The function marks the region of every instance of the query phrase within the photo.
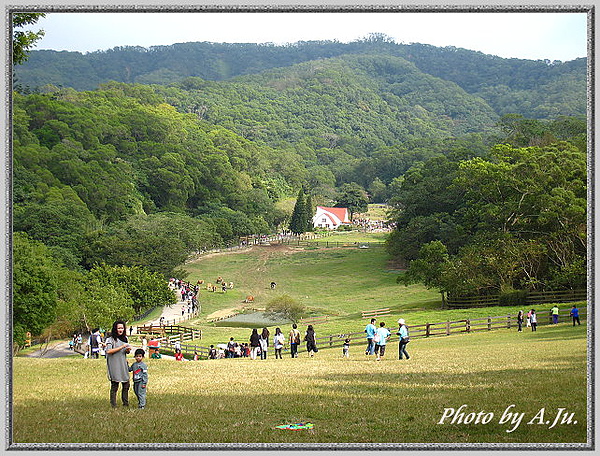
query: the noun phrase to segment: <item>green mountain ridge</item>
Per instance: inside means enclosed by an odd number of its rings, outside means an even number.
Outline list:
[[[288,67],[299,63],[350,55],[384,55],[403,58],[412,63],[424,73],[455,83],[469,93],[483,97],[499,116],[513,111],[534,118],[550,118],[559,115],[584,115],[586,107],[585,96],[587,59],[583,58],[567,62],[552,62],[539,60],[507,59],[455,47],[441,47],[419,44],[401,44],[392,42],[375,33],[371,37],[349,43],[330,41],[300,42],[282,46],[267,44],[187,43],[147,48],[137,47],[122,47],[85,54],[75,52],[42,50],[31,52],[29,60],[15,69],[16,82],[23,87],[35,88],[50,84],[60,87],[72,87],[78,90],[95,89],[99,84],[113,80],[118,82],[168,85],[192,76],[210,80],[226,80],[237,76],[255,74],[271,69]],[[546,107],[548,87],[563,87],[564,97],[552,101]]]

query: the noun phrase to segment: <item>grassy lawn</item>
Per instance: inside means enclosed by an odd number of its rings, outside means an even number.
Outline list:
[[[361,331],[364,326],[360,311],[390,307],[395,315],[407,311],[439,309],[441,305],[440,294],[418,285],[406,287],[395,282],[399,272],[390,265],[383,246],[361,249],[356,247],[307,249],[284,246],[256,246],[249,250],[206,256],[185,266],[189,273],[188,280],[194,283],[199,279],[214,283],[217,277],[234,282],[235,288],[224,293],[213,293],[202,289],[199,295],[201,314],[199,318],[185,324],[201,328],[203,332],[202,345],[222,343],[227,341],[230,336],[246,341],[250,333],[247,329],[220,327],[206,322],[206,317],[219,310],[241,308],[246,297],[251,294],[255,299],[253,307],[264,308],[271,299],[286,294],[304,304],[307,310],[306,316],[327,315],[331,317],[330,322],[319,326],[318,330],[322,335],[335,333]],[[362,234],[363,238],[372,240],[382,235]],[[347,242],[352,237],[351,233],[339,236]],[[278,283],[274,291],[270,287],[271,280]]]
[[[150,371],[148,407],[141,411],[131,390],[131,408],[110,410],[105,361],[80,358],[47,359],[15,357],[13,363],[13,438],[15,443],[80,443],[103,442],[138,443],[282,443],[287,448],[324,443],[379,443],[383,445],[395,443],[586,443],[587,336],[585,323],[575,328],[568,323],[540,327],[537,332],[501,329],[467,334],[414,339],[408,346],[411,360],[397,360],[397,342],[391,342],[383,362],[364,356],[364,338],[351,344],[350,359],[342,358],[340,348],[322,348],[314,359],[303,353],[295,360],[285,351],[283,360],[275,360],[270,350],[268,360],[232,359],[177,362],[169,359],[147,360]],[[329,314],[329,322],[315,325],[317,336],[362,332],[366,323],[360,311],[389,307],[392,315],[382,318],[392,330],[401,316],[411,325],[515,314],[519,307],[442,310],[440,295],[419,285],[406,287],[395,282],[400,271],[389,263],[383,247],[360,249],[356,247],[324,248],[322,247],[257,246],[245,251],[205,256],[187,266],[190,281],[214,282],[219,275],[236,286],[225,293],[200,292],[201,317],[185,323],[202,329],[203,337],[198,345],[223,343],[233,336],[238,342],[247,342],[251,331],[248,327],[217,326],[207,322],[207,315],[225,309],[240,309],[247,294],[255,297],[254,307],[264,307],[269,300],[285,293],[305,304],[308,316]],[[440,421],[443,415],[462,406],[463,419],[480,414],[487,423]],[[370,242],[382,235],[351,233],[337,235],[346,242]],[[276,429],[277,424],[313,422],[314,430],[290,431]],[[500,422],[505,410],[512,406],[508,412],[522,414],[520,425]],[[564,421],[552,426],[560,408],[567,414]],[[551,304],[535,307],[538,311],[550,309]],[[278,283],[274,291],[269,286],[271,281]],[[281,324],[286,335],[290,324]]]
[[[250,250],[206,256],[186,265],[190,281],[194,282],[200,279],[213,283],[218,276],[235,283],[235,288],[224,294],[201,290],[199,298],[202,307],[200,317],[185,324],[203,329],[203,339],[197,345],[207,346],[211,344],[226,343],[230,337],[247,343],[251,330],[247,328],[220,326],[227,323],[208,324],[205,318],[217,310],[241,308],[247,294],[256,297],[253,307],[264,308],[270,299],[286,294],[303,303],[307,310],[307,317],[329,315],[329,321],[315,326],[318,337],[334,334],[343,334],[363,331],[366,321],[361,316],[361,311],[384,308],[391,308],[391,316],[378,319],[385,320],[388,326],[394,326],[398,318],[403,317],[409,326],[472,318],[516,314],[520,307],[494,307],[470,309],[441,310],[441,298],[439,294],[420,285],[403,286],[396,283],[396,279],[400,272],[389,262],[383,246],[361,249],[356,247],[307,249],[284,246],[256,246]],[[344,233],[330,238],[338,238],[348,242],[357,234],[366,240],[383,239],[381,233]],[[549,303],[536,310],[546,310],[551,308]],[[275,290],[270,289],[271,280],[277,283]],[[290,330],[280,325],[285,334]],[[273,333],[275,326],[268,326]]]
[[[586,326],[574,327],[566,323],[542,328],[538,332],[506,330],[415,340],[409,344],[410,360],[397,361],[397,344],[391,344],[383,361],[377,362],[364,356],[362,344],[351,345],[350,359],[341,358],[341,349],[321,350],[314,359],[303,353],[299,359],[267,360],[234,359],[179,362],[172,360],[148,360],[149,370],[148,404],[146,410],[138,410],[132,392],[130,409],[111,410],[108,399],[109,387],[104,360],[14,358],[13,425],[15,443],[149,442],[154,443],[283,443],[289,445],[319,443],[540,443],[586,442]],[[465,403],[465,413],[493,413],[488,424],[439,422],[446,408],[457,409]],[[521,424],[510,432],[514,425],[499,423],[503,412],[514,403],[512,411],[525,414]],[[274,429],[276,425],[308,421],[315,425],[312,431],[289,431]],[[559,424],[549,429],[560,407],[573,414],[570,424]],[[543,407],[545,416],[540,419],[539,412]]]

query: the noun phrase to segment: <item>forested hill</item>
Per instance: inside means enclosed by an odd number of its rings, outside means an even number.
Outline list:
[[[81,90],[93,89],[103,82],[112,81],[149,84],[170,84],[192,76],[214,81],[227,80],[237,76],[258,74],[270,69],[287,67],[301,63],[350,55],[383,55],[402,58],[411,63],[422,73],[455,83],[468,93],[483,99],[499,115],[516,112],[528,117],[544,119],[554,118],[560,115],[584,115],[586,108],[586,58],[566,62],[558,62],[505,59],[473,51],[451,47],[442,48],[428,45],[395,43],[383,36],[375,34],[367,38],[349,43],[327,41],[303,42],[282,46],[266,44],[185,43],[147,48],[135,47],[122,47],[85,54],[75,52],[33,51],[28,61],[15,69],[16,84],[33,89],[49,84]]]
[[[374,149],[416,139],[451,137],[488,130],[497,124],[498,116],[481,98],[469,94],[454,83],[423,73],[411,63],[401,58],[376,55],[351,55],[307,62],[289,67],[271,70],[255,75],[240,76],[227,81],[216,82],[195,78],[189,78],[170,87],[154,86],[173,105],[181,111],[194,112],[209,122],[227,127],[249,139],[262,141],[274,146],[294,145],[296,149],[302,143],[313,151],[338,146],[354,157],[369,156]]]
[[[388,203],[395,228],[388,240],[387,249],[397,260],[410,261],[405,283],[415,281],[457,295],[505,293],[511,299],[529,291],[586,288],[586,59],[563,63],[508,60],[458,49],[396,44],[380,38],[351,43],[303,43],[287,46],[193,43],[148,49],[126,48],[86,55],[64,52],[33,52],[28,63],[15,67],[16,84],[12,99],[12,225],[14,234],[13,329],[15,343],[23,345],[27,331],[37,336],[46,331],[66,335],[85,327],[106,326],[119,317],[126,320],[174,297],[163,279],[184,276],[179,266],[197,252],[239,242],[241,237],[287,230],[302,234],[317,205],[337,205],[362,213],[369,202]]]

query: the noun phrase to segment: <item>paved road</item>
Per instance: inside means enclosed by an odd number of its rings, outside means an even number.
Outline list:
[[[37,350],[27,355],[27,357],[50,358],[57,358],[77,354],[77,352],[70,350],[67,342],[54,342],[49,345],[46,351],[41,350]]]

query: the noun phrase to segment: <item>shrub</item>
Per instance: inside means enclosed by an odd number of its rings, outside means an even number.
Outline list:
[[[296,323],[305,312],[305,306],[301,303],[288,295],[282,295],[269,301],[266,306],[266,313],[278,314]]]
[[[499,295],[499,306],[513,306],[526,305],[527,291],[525,290],[514,290],[516,291],[506,292]]]

